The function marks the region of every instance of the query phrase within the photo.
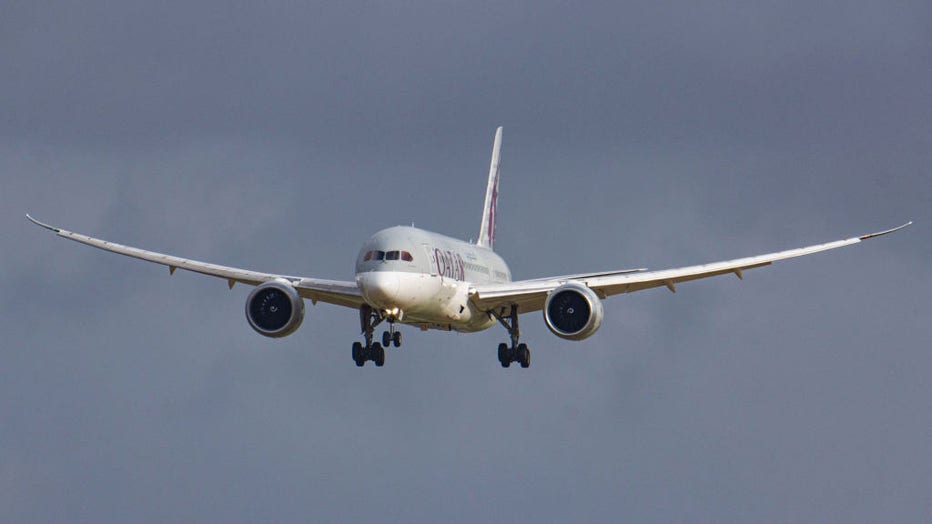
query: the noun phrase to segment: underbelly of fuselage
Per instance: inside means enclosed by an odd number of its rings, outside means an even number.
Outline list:
[[[478,310],[469,299],[469,283],[435,275],[389,271],[373,271],[356,274],[356,281],[366,302],[389,319],[406,324],[416,325],[424,329],[436,329],[472,332],[487,329],[496,323],[485,311]]]

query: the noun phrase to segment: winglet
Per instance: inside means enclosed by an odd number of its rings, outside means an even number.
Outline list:
[[[60,233],[60,229],[49,225],[44,223],[37,220],[32,217],[27,213],[25,216],[28,220],[37,225],[44,228],[56,233]]]
[[[871,238],[877,237],[898,231],[912,224],[914,222],[910,221],[906,223],[897,227],[893,228],[883,231],[869,234],[865,235],[859,237],[860,240],[865,240]]]

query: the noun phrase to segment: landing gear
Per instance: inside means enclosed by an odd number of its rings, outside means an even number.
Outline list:
[[[526,344],[522,343],[514,348],[509,347],[506,343],[500,343],[498,349],[498,358],[503,368],[508,368],[512,362],[518,362],[522,368],[528,368],[530,364],[530,352]]]
[[[401,346],[402,337],[401,332],[395,330],[393,321],[390,325],[392,330],[383,332],[382,337],[382,344],[384,347],[388,347],[392,345],[397,348]]]
[[[518,362],[522,368],[528,368],[530,364],[530,352],[526,344],[519,343],[520,333],[517,306],[512,304],[509,315],[504,317],[504,310],[499,313],[492,311],[489,313],[496,319],[508,330],[511,340],[511,345],[504,343],[499,344],[498,349],[498,360],[503,368],[508,368],[512,362]]]
[[[358,342],[354,342],[352,346],[352,356],[353,360],[358,367],[363,367],[366,361],[373,361],[377,367],[383,366],[385,361],[385,355],[383,344],[377,342],[373,343],[373,339],[375,327],[383,321],[382,317],[368,305],[363,305],[360,309],[360,320],[361,328],[365,338],[365,344]],[[397,335],[398,343],[400,346],[400,332],[395,332],[392,328],[393,335]],[[386,332],[385,334],[392,338],[393,336]],[[387,341],[384,346],[389,346]],[[383,342],[386,337],[383,334]]]
[[[383,346],[377,342],[373,343],[369,348],[364,348],[360,342],[355,342],[353,345],[352,356],[357,367],[363,367],[366,361],[373,361],[377,367],[383,366],[385,361],[385,352]]]

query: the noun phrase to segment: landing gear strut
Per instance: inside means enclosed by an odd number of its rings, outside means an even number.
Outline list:
[[[366,361],[373,361],[377,367],[383,366],[385,359],[385,352],[382,344],[373,341],[375,327],[382,322],[383,318],[367,304],[360,307],[360,319],[361,329],[365,339],[365,345],[359,342],[354,342],[352,348],[352,357],[355,363],[358,367],[362,367]],[[398,344],[400,344],[400,332],[395,332],[393,328],[392,330],[398,337]]]
[[[522,368],[528,368],[530,364],[530,352],[526,344],[519,343],[520,333],[518,318],[518,310],[517,305],[511,305],[510,312],[506,317],[502,308],[501,312],[492,311],[488,312],[504,326],[509,333],[511,340],[511,345],[504,343],[499,344],[498,349],[498,359],[504,369],[509,367],[512,362],[518,362]]]

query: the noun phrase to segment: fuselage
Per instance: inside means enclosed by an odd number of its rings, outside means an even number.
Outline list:
[[[488,328],[496,322],[485,312],[474,307],[469,300],[469,283],[503,283],[511,281],[511,273],[505,261],[490,249],[442,235],[412,227],[398,226],[378,231],[364,243],[357,258],[355,269],[356,282],[366,302],[389,320],[416,325],[424,329],[437,329],[470,332]]]

